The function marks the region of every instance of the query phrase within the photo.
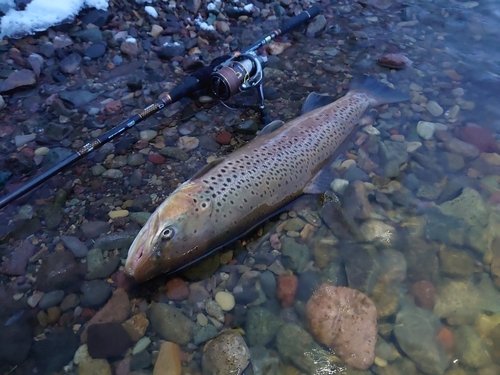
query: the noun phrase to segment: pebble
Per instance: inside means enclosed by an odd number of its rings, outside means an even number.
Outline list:
[[[220,322],[223,323],[225,319],[223,310],[222,309],[220,305],[215,301],[211,299],[205,301],[205,310],[209,316],[210,316],[216,319]]]
[[[39,291],[34,291],[32,295],[29,298],[28,296],[27,303],[28,305],[33,308],[37,306],[37,305],[41,299],[43,297],[44,293]]]
[[[283,275],[278,277],[278,286],[276,295],[281,304],[283,308],[291,307],[295,301],[295,295],[297,290],[298,284],[298,280],[296,276],[292,274],[293,275]]]
[[[162,164],[165,162],[165,157],[161,155],[156,153],[153,153],[148,155],[148,160],[152,163],[157,165]]]
[[[36,77],[33,71],[26,69],[20,69],[22,70],[15,71],[9,74],[9,76],[4,80],[0,82],[0,93],[10,91],[20,87],[31,86],[36,83]]]
[[[233,295],[231,293],[223,291],[218,291],[215,296],[215,300],[219,305],[222,309],[224,311],[229,311],[233,309],[235,305],[235,299]]]
[[[16,147],[19,147],[24,145],[36,139],[36,134],[28,134],[26,135],[19,135],[14,137]]]
[[[178,301],[185,300],[189,295],[189,289],[186,282],[179,278],[175,278],[171,280],[166,284],[166,294],[167,298],[174,301]]]
[[[126,217],[129,215],[129,211],[127,210],[117,210],[115,211],[110,211],[108,214],[108,216],[112,219],[120,218],[122,217]]]
[[[87,332],[87,338],[88,352],[92,358],[110,358],[119,356],[125,352],[131,345],[132,341],[127,332],[119,322],[111,322],[109,323],[99,324],[95,324],[90,327]]]
[[[102,174],[103,177],[111,179],[122,179],[123,177],[123,173],[118,169],[109,169],[105,171]]]
[[[177,147],[182,150],[188,152],[193,150],[197,148],[199,144],[199,140],[195,137],[183,136],[178,139],[177,143]]]
[[[416,128],[417,132],[418,135],[422,138],[426,140],[432,139],[434,135],[435,129],[436,131],[436,126],[434,123],[425,121],[419,121]]]
[[[217,135],[216,140],[219,144],[224,145],[229,145],[232,138],[232,134],[231,133],[227,131],[223,131]]]
[[[163,303],[152,303],[150,310],[149,317],[153,330],[159,334],[164,340],[171,341],[180,345],[186,345],[193,339],[196,326],[196,324],[183,314],[180,310],[173,306]]]
[[[180,356],[180,349],[178,345],[172,342],[167,341],[162,344],[160,348],[159,354],[154,367],[153,375],[181,375],[182,371],[182,368]]]
[[[241,375],[249,363],[250,357],[249,350],[241,334],[235,331],[226,331],[218,336],[207,344],[204,349],[202,362],[203,372],[209,374],[228,374]]]
[[[140,139],[148,142],[155,138],[158,134],[156,131],[152,130],[142,130],[140,133]]]
[[[157,39],[158,35],[159,37],[163,31],[163,27],[159,26],[161,25],[153,25],[150,32],[150,35]]]
[[[148,337],[143,337],[137,342],[132,351],[133,356],[134,355],[139,353],[145,350],[151,343],[151,339]]]
[[[145,162],[145,158],[143,154],[139,153],[134,153],[127,156],[127,164],[130,166],[140,166],[144,164]]]
[[[206,326],[208,323],[208,319],[204,314],[200,313],[198,314],[197,315],[197,321],[200,326]]]
[[[64,291],[60,290],[54,290],[43,295],[38,304],[38,305],[41,309],[45,310],[51,307],[59,305],[63,299],[65,295]]]
[[[36,149],[35,149],[34,153],[35,155],[44,156],[48,154],[50,150],[48,147],[42,146],[44,147],[40,147]]]
[[[128,333],[132,340],[137,342],[144,336],[147,329],[149,325],[149,321],[146,316],[146,313],[142,312],[135,315],[123,323],[123,326]]]
[[[78,367],[78,375],[111,375],[112,373],[111,365],[109,364],[107,360],[103,359],[91,359],[81,363]]]
[[[335,193],[342,194],[345,190],[349,184],[349,181],[344,179],[340,179],[336,178],[338,179],[334,179],[331,184],[331,188]]]
[[[442,115],[444,111],[443,108],[435,101],[431,100],[427,102],[426,107],[426,108],[432,116],[438,117]]]
[[[81,305],[85,307],[98,308],[102,306],[111,296],[112,292],[112,288],[110,284],[105,281],[101,280],[92,280],[85,283],[80,287],[82,294],[81,301]]]
[[[147,6],[144,8],[147,13],[154,18],[156,18],[158,17],[158,13],[154,7],[151,6]]]
[[[61,240],[67,249],[69,249],[73,254],[76,258],[81,258],[86,256],[89,250],[87,246],[81,241],[77,238],[73,236],[61,236]]]

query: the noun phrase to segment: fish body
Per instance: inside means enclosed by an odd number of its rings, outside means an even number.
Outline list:
[[[208,253],[234,240],[259,224],[278,210],[308,191],[308,185],[349,137],[368,108],[380,104],[405,100],[401,93],[387,87],[368,77],[365,82],[352,87],[347,95],[332,103],[313,110],[287,123],[270,133],[261,135],[221,160],[210,165],[181,185],[159,206],[138,234],[130,248],[125,268],[127,273],[141,283],[161,273],[172,272],[202,257]]]

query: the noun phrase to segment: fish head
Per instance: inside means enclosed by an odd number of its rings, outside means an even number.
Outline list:
[[[194,260],[200,252],[206,248],[208,240],[214,232],[214,226],[211,222],[210,217],[212,213],[213,203],[204,193],[205,187],[192,183],[182,186],[165,200],[150,217],[138,234],[129,249],[125,270],[128,275],[134,277],[136,281],[143,282],[160,274],[173,271]]]

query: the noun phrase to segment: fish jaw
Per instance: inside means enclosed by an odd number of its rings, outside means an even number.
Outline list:
[[[160,274],[174,271],[197,256],[199,251],[203,250],[208,238],[213,234],[213,226],[210,217],[212,210],[212,202],[202,201],[199,196],[199,191],[204,191],[205,187],[198,184],[186,183],[173,193],[157,208],[137,235],[129,249],[124,272],[139,282],[144,282]],[[172,229],[174,236],[167,240],[161,236],[166,228]]]

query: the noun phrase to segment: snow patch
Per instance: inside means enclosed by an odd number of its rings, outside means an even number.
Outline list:
[[[84,8],[94,8],[105,11],[108,7],[108,0],[34,0],[26,6],[25,10],[21,11],[15,10],[14,0],[0,0],[0,8],[5,14],[0,20],[0,39],[7,37],[20,37],[40,31],[44,31],[50,27],[72,19]]]

